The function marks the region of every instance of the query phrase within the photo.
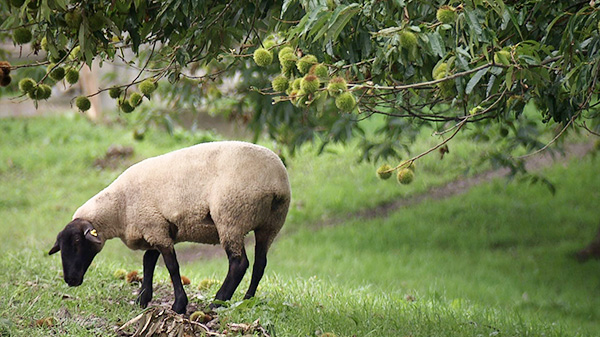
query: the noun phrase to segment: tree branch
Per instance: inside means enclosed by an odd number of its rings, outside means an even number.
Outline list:
[[[471,116],[467,116],[459,123],[452,128],[456,128],[452,135],[440,143],[424,152],[401,163],[395,167],[391,169],[381,172],[384,173],[389,173],[399,169],[400,168],[405,166],[409,166],[411,164],[415,161],[421,158],[438,149],[447,143],[453,138],[457,135],[457,134],[467,122]]]
[[[488,63],[472,69],[467,71],[456,73],[452,75],[436,80],[429,81],[410,84],[406,85],[392,86],[366,85],[368,84],[353,85],[353,89],[369,88],[384,90],[403,90],[423,87],[428,86],[432,86],[436,84],[457,78],[462,77],[493,66],[499,66],[496,64],[492,63]]]
[[[571,118],[568,122],[554,138],[543,147],[533,152],[517,157],[517,159],[524,159],[542,152],[549,148],[556,140],[562,136],[567,129],[581,113],[581,109],[578,113],[571,117]]]
[[[595,132],[590,129],[586,124],[585,121],[584,121],[581,126],[582,127],[591,134],[596,136],[600,137],[600,133]]]

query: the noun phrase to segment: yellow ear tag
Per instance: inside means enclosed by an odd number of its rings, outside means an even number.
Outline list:
[[[92,229],[89,233],[93,236],[96,237],[98,236],[96,229]]]

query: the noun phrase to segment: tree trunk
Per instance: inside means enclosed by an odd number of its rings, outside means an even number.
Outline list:
[[[98,82],[96,77],[96,73],[97,69],[92,70],[85,64],[80,71],[80,80],[82,92],[83,95],[88,96],[95,93],[99,90]],[[92,121],[97,122],[101,121],[102,117],[102,106],[99,94],[94,96],[89,97],[91,104],[91,108],[85,113]],[[91,67],[98,68],[95,61]]]

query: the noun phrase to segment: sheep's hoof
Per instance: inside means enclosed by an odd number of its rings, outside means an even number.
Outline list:
[[[175,301],[172,307],[172,310],[177,313],[180,314],[185,314],[186,312],[187,302],[187,298],[186,301]]]
[[[149,301],[142,301],[138,298],[136,301],[137,304],[142,308],[147,308],[147,307],[149,303]]]
[[[173,305],[172,308],[172,310],[178,314],[185,314],[186,312],[186,308],[185,306],[183,307]]]
[[[209,309],[212,310],[218,308],[224,307],[228,307],[229,305],[229,303],[228,302],[223,300],[216,299],[211,303],[209,305]]]
[[[143,290],[141,290],[136,300],[136,303],[140,305],[140,307],[145,308],[147,307],[152,298],[152,294],[150,291],[150,293]]]

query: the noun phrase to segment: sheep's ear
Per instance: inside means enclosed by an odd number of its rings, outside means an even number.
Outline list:
[[[57,240],[54,245],[51,249],[48,254],[51,255],[59,251],[60,250],[60,246],[59,245],[58,240]]]
[[[96,230],[97,229],[92,228],[88,228],[84,231],[84,235],[87,240],[91,242],[96,244],[100,244],[102,243],[100,239]]]
[[[102,243],[96,229],[93,226],[89,221],[77,219],[72,222],[79,221],[80,227],[83,232],[85,239],[95,244],[101,245]]]

